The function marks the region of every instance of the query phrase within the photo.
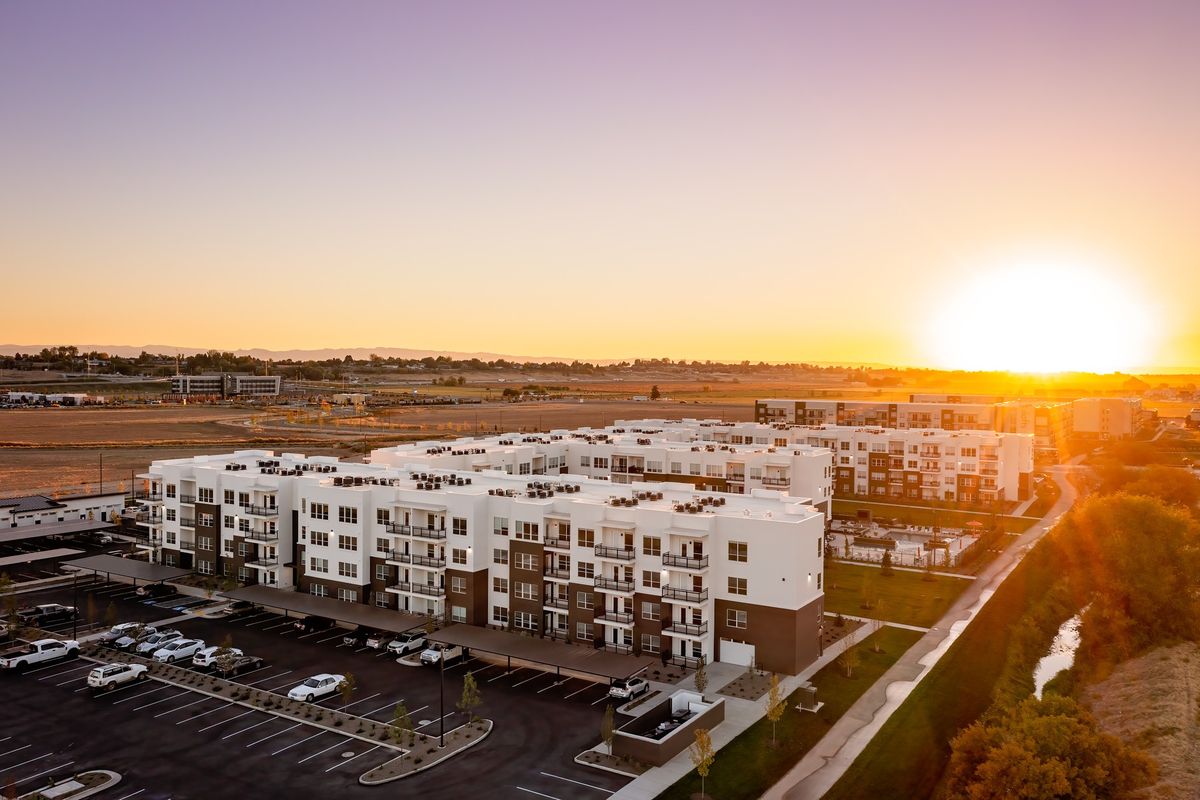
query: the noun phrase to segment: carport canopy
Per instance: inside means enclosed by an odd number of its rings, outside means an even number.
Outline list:
[[[110,523],[97,520],[77,520],[64,522],[20,526],[0,531],[0,543],[33,539],[56,535],[70,535],[110,530],[115,527]]]
[[[640,672],[658,661],[655,657],[627,655],[587,647],[575,646],[541,638],[465,624],[453,624],[427,637],[429,639],[501,656],[519,659],[552,667],[615,679],[627,678]]]
[[[96,555],[62,563],[62,566],[111,575],[116,575],[149,582],[158,582],[172,580],[191,574],[190,570],[156,564],[136,559],[107,555]]]
[[[57,548],[49,550],[34,552],[0,558],[0,568],[19,565],[30,564],[40,561],[63,558],[79,554],[86,551],[69,548]]]
[[[344,601],[333,598],[317,596],[301,592],[260,585],[251,585],[219,593],[226,598],[251,602],[262,606],[294,612],[299,614],[326,617],[334,620],[395,633],[404,632],[423,626],[427,619],[419,615],[382,608],[362,603]]]

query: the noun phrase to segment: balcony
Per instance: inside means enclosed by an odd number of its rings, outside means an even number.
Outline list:
[[[594,622],[627,625],[633,625],[634,617],[633,613],[620,612],[609,610],[605,610],[594,617]]]
[[[252,516],[267,517],[277,517],[279,513],[279,509],[275,506],[268,506],[248,505],[243,507],[243,511],[247,514]]]
[[[644,474],[644,467],[634,464],[618,464],[614,463],[611,468],[611,472],[618,474]]]
[[[633,548],[606,546],[608,545],[596,545],[594,549],[596,557],[624,561],[633,561],[636,557],[636,552]]]
[[[267,542],[277,541],[279,537],[278,531],[253,531],[240,532],[242,537],[249,540]]]
[[[133,496],[135,500],[139,500],[149,502],[163,502],[163,495],[161,491],[157,492],[135,491]]]
[[[632,645],[620,643],[609,642],[605,642],[604,647],[605,651],[626,655],[632,654],[633,650]]]
[[[423,567],[434,568],[444,568],[446,564],[445,556],[438,557],[408,553],[394,550],[387,551],[386,560]]]
[[[703,658],[675,655],[670,658],[669,663],[672,665],[692,669],[698,669],[701,665],[705,663]]]
[[[572,577],[570,567],[553,567],[547,564],[543,570],[543,575],[549,578],[563,580],[568,580]]]
[[[663,629],[663,634],[690,636],[697,637],[706,635],[708,631],[708,623],[702,623],[696,624],[671,621]]]
[[[667,553],[662,554],[662,563],[664,567],[680,568],[684,569],[699,570],[707,569],[709,566],[709,557],[705,556],[697,558]]]
[[[995,454],[984,453],[979,456],[980,460],[985,461],[999,461],[999,455]]]
[[[387,523],[386,528],[389,533],[403,535],[432,540],[442,540],[446,539],[447,533],[445,529],[437,529],[425,527],[400,524],[401,523]]]
[[[979,471],[981,475],[990,476],[997,476],[1000,472],[994,468],[983,468]]]
[[[708,601],[709,593],[708,589],[695,590],[669,586],[665,586],[662,590],[662,595],[664,599],[676,600],[685,602],[696,603],[702,603]]]
[[[195,528],[195,518],[181,518],[178,520],[180,528]]]
[[[195,551],[195,538],[186,538],[180,537],[178,547],[182,550],[188,550]]]
[[[790,478],[785,476],[764,476],[762,480],[763,486],[786,487],[790,486]]]
[[[405,582],[399,582],[392,587],[400,592],[420,594],[427,596],[440,598],[445,596],[445,588],[436,585]]]
[[[571,545],[570,539],[566,537],[548,537],[544,541],[544,546],[552,549],[569,550]]]
[[[181,504],[194,504],[196,501],[196,496],[194,495],[180,494],[178,498]]]
[[[741,483],[745,481],[745,477],[744,473],[727,473],[725,479],[729,482]]]
[[[562,609],[569,609],[569,599],[565,597],[543,597],[543,606],[547,608]]]
[[[272,569],[279,566],[279,560],[277,556],[273,558],[264,558],[246,562],[246,566],[250,567],[268,569]]]
[[[635,589],[635,585],[633,580],[620,580],[611,578],[597,577],[594,580],[594,587],[601,590],[629,593],[633,593]]]
[[[139,512],[134,515],[135,522],[142,525],[158,525],[163,523],[163,516],[160,514],[154,514],[147,512]]]

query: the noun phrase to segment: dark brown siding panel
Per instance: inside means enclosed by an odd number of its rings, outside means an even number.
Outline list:
[[[715,627],[719,659],[720,639],[726,639],[755,645],[755,661],[762,669],[789,675],[795,675],[819,656],[819,629],[823,607],[823,598],[818,598],[811,603],[795,611],[766,606],[722,600],[715,601]],[[747,611],[747,629],[732,628],[727,625],[728,612],[732,609]]]

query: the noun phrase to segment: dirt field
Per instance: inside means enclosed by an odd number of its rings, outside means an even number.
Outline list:
[[[753,401],[713,403],[647,402],[604,400],[586,400],[582,402],[535,402],[514,404],[494,403],[475,405],[383,409],[376,415],[380,421],[433,432],[457,432],[467,436],[477,429],[482,432],[510,432],[520,430],[530,431],[608,425],[619,419],[699,417],[738,421],[753,420]]]

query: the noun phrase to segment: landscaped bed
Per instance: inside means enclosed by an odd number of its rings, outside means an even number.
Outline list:
[[[446,733],[444,747],[440,746],[439,737],[414,733],[404,737],[397,744],[406,750],[402,754],[372,769],[360,776],[360,783],[367,785],[376,785],[400,779],[420,772],[473,746],[488,736],[494,727],[492,720],[475,719]]]

